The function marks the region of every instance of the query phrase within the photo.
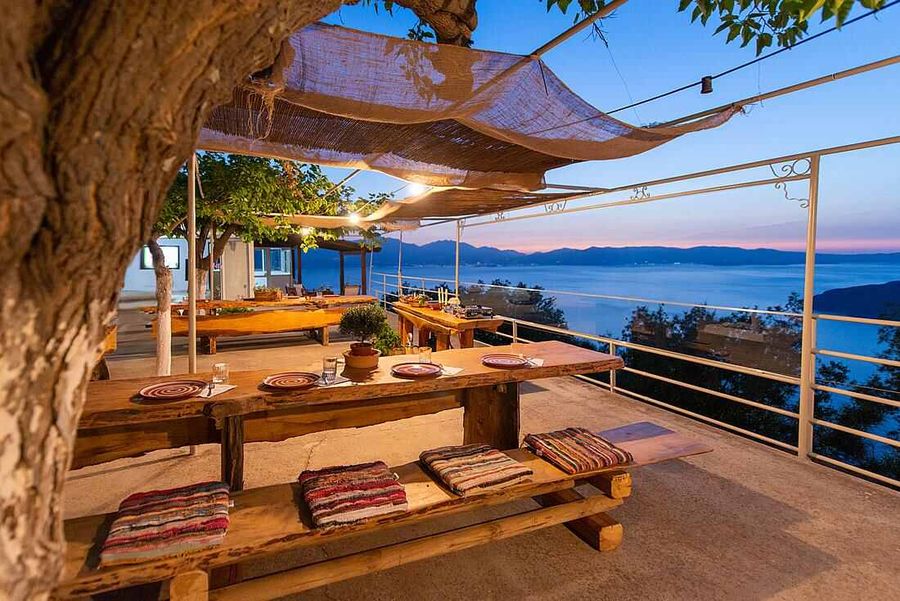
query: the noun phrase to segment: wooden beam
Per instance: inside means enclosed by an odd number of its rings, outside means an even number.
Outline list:
[[[210,601],[262,601],[300,593],[314,588],[456,551],[477,546],[531,532],[599,513],[618,506],[622,502],[603,496],[594,496],[555,506],[535,510],[437,534],[411,540],[316,563],[280,573],[245,581],[241,583],[210,592]]]
[[[603,512],[584,517],[564,523],[567,528],[593,549],[602,552],[612,551],[619,547],[623,539],[624,530],[621,524]],[[545,507],[552,507],[572,503],[585,498],[574,489],[567,489],[545,494],[535,498],[538,503]]]
[[[511,383],[467,389],[464,395],[464,444],[485,443],[502,450],[513,449],[519,446],[519,398],[518,383]]]
[[[619,470],[600,474],[588,479],[589,483],[608,496],[612,498],[623,499],[629,497],[632,493],[633,484],[631,474],[625,471]]]
[[[208,576],[206,572],[201,570],[194,570],[176,575],[170,583],[169,593],[170,601],[207,601],[208,597]]]
[[[232,492],[243,490],[244,452],[243,446],[244,442],[244,416],[231,416],[222,420],[221,439],[221,479],[230,486]]]

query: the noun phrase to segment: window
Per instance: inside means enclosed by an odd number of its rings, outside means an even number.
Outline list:
[[[176,245],[160,245],[165,257],[165,266],[171,269],[178,269],[180,265],[180,247]],[[140,255],[140,268],[146,270],[153,269],[153,260],[149,247],[143,246]]]
[[[272,248],[270,251],[270,273],[274,275],[287,275],[291,273],[291,249],[287,248]]]
[[[254,275],[265,275],[266,271],[265,260],[266,248],[254,248]]]

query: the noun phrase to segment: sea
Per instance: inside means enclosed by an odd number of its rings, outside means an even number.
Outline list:
[[[711,266],[691,264],[667,264],[662,265],[606,266],[489,266],[461,265],[460,278],[463,283],[491,282],[496,279],[544,288],[564,312],[569,329],[592,334],[620,337],[628,319],[636,307],[643,305],[653,309],[662,304],[670,315],[690,310],[675,303],[764,308],[785,304],[792,291],[802,295],[804,265],[770,266]],[[900,268],[897,264],[824,264],[817,267],[814,281],[816,293],[836,288],[880,283],[900,279]],[[838,322],[820,321],[817,330],[817,347],[863,355],[875,355],[879,350],[877,326]],[[442,281],[452,287],[454,267],[450,265],[405,266],[403,270],[404,282],[421,285],[417,278],[433,278],[424,282],[430,289]],[[335,268],[304,264],[303,279],[307,287],[338,286]],[[389,284],[395,282],[396,267],[375,264],[371,278],[376,293],[385,278]],[[856,361],[845,361],[853,377],[861,381],[875,370],[872,364]],[[625,300],[589,297],[584,294],[626,297],[642,300]],[[348,269],[348,282],[358,273]]]

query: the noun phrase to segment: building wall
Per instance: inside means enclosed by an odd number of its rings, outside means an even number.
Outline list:
[[[146,260],[142,269],[141,256],[146,247],[142,247],[132,260],[126,271],[123,289],[123,294],[155,293],[155,277],[151,262]],[[178,298],[187,294],[186,261],[188,256],[187,249],[187,240],[174,238],[160,238],[160,246],[165,247],[178,247],[178,268],[172,268],[173,276],[173,297]]]
[[[221,262],[222,298],[228,300],[235,300],[253,296],[253,282],[251,278],[251,263],[254,251],[252,243],[246,243],[238,239],[231,239],[227,245],[223,253]]]

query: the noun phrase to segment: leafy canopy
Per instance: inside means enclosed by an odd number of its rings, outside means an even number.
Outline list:
[[[246,241],[283,238],[289,234],[301,234],[303,248],[313,248],[317,238],[333,239],[345,234],[344,230],[315,230],[288,223],[285,215],[299,214],[331,216],[370,212],[389,196],[384,194],[372,195],[367,199],[352,198],[353,189],[345,186],[334,190],[334,184],[318,166],[256,157],[207,152],[198,156],[198,169],[202,192],[197,195],[197,220],[199,237],[203,237],[214,224],[220,235],[235,235]],[[168,192],[166,202],[154,229],[156,235],[187,236],[187,168],[182,168]],[[274,225],[264,220],[264,215],[274,215]]]
[[[699,21],[705,26],[712,18],[718,18],[719,24],[714,34],[726,33],[726,44],[740,38],[742,48],[755,40],[757,54],[774,44],[781,47],[791,47],[806,35],[809,21],[816,13],[820,14],[822,23],[833,20],[840,27],[856,5],[869,9],[875,9],[883,7],[887,0],[678,0],[678,11],[691,10],[691,22]],[[605,0],[545,0],[548,11],[555,8],[566,14],[571,5],[575,4],[577,8],[575,16],[576,21],[599,10],[607,4]]]

